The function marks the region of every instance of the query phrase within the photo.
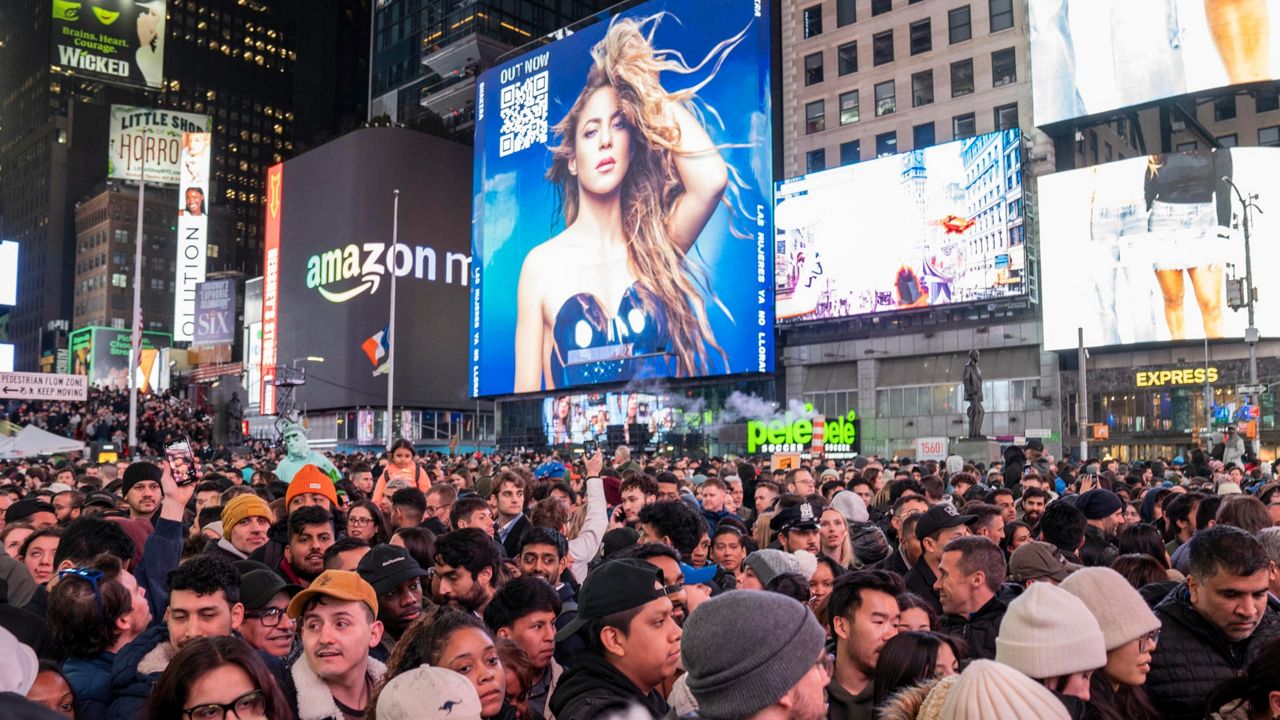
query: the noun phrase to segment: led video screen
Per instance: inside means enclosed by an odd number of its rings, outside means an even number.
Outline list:
[[[1249,0],[1245,2],[1215,2],[1203,0],[1050,0],[1030,2],[1031,50],[1035,125],[1039,126],[1216,88],[1276,79],[1280,63],[1280,0]]]
[[[711,423],[712,413],[698,406],[690,408],[688,402],[679,402],[661,394],[638,392],[598,392],[547,397],[543,401],[543,425],[549,445],[579,444],[589,440],[611,445],[633,445],[661,441],[667,434],[697,432]]]
[[[1275,169],[1280,162],[1280,148],[1233,148],[1202,152],[1141,157],[1045,176],[1039,179],[1041,275],[1045,349],[1056,350],[1077,348],[1077,327],[1083,327],[1086,347],[1242,337],[1247,326],[1247,312],[1229,309],[1227,279],[1245,274],[1245,236],[1248,232],[1256,283],[1280,260],[1280,190],[1275,181]],[[1280,308],[1271,305],[1271,294],[1263,292],[1255,309],[1256,324],[1263,336],[1280,335]],[[1245,217],[1242,197],[1255,205]]]
[[[812,321],[1013,297],[1025,293],[1025,252],[1019,130],[997,132],[803,176],[777,185],[775,216],[775,298],[778,323]]]
[[[768,241],[771,230],[772,141],[768,3],[746,0],[699,3],[652,0],[491,69],[478,79],[476,108],[470,392],[474,396],[504,395],[654,378],[691,377],[772,371],[773,333]]]

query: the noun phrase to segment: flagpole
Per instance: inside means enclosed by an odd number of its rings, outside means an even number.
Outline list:
[[[140,355],[141,333],[141,277],[144,219],[145,181],[146,162],[145,139],[147,130],[143,128],[142,133],[143,148],[141,171],[139,180],[133,282],[133,306],[129,369],[129,427],[128,431],[129,457],[136,457],[137,448],[138,394],[138,382],[137,378]]]
[[[393,209],[393,229],[391,249],[387,259],[391,277],[390,284],[390,304],[387,340],[388,344],[387,360],[388,374],[387,398],[386,443],[389,452],[394,437],[393,430],[393,415],[395,328],[397,260],[398,230],[398,204],[400,192],[397,188],[394,192]]]

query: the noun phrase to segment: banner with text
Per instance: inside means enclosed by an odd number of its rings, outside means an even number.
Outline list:
[[[135,181],[141,180],[144,171],[147,184],[180,185],[181,155],[184,132],[206,133],[212,130],[212,118],[207,115],[112,104],[109,134],[108,178]]]
[[[51,63],[69,73],[79,76],[128,86],[157,89],[163,85],[166,0],[52,0],[52,22]]]
[[[195,306],[195,320],[193,345],[234,344],[237,312],[237,282],[233,277],[200,282],[196,287]]]
[[[211,144],[211,133],[183,132],[180,162],[178,235],[175,283],[174,340],[189,341],[193,339],[195,327],[195,304],[196,286],[205,280],[207,260],[209,184]]]

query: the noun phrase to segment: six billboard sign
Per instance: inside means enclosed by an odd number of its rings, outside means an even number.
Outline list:
[[[206,133],[212,130],[212,118],[207,115],[112,104],[109,133],[108,178],[136,181],[141,180],[145,169],[145,181],[149,184],[158,184],[176,186],[181,184],[183,134],[189,132]]]
[[[158,90],[163,84],[166,0],[52,0],[52,24],[51,63],[68,73],[110,83]]]
[[[237,281],[231,277],[197,283],[195,294],[195,323],[193,337],[193,345],[213,345],[234,343],[236,334],[237,296]]]

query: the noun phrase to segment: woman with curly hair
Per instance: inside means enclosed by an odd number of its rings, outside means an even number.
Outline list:
[[[552,148],[552,164],[545,177],[556,187],[563,208],[564,230],[531,250],[523,262],[518,285],[514,392],[523,392],[640,376],[697,376],[710,371],[710,352],[725,356],[711,329],[707,299],[716,302],[702,271],[689,255],[731,183],[727,164],[698,117],[694,97],[713,77],[727,56],[746,37],[746,30],[717,44],[702,62],[690,68],[676,51],[654,49],[650,41],[662,14],[645,18],[615,20],[591,52],[593,62],[585,86],[564,118],[554,128],[560,144]],[[691,88],[669,92],[658,82],[661,73],[690,74],[709,65],[710,74]]]

